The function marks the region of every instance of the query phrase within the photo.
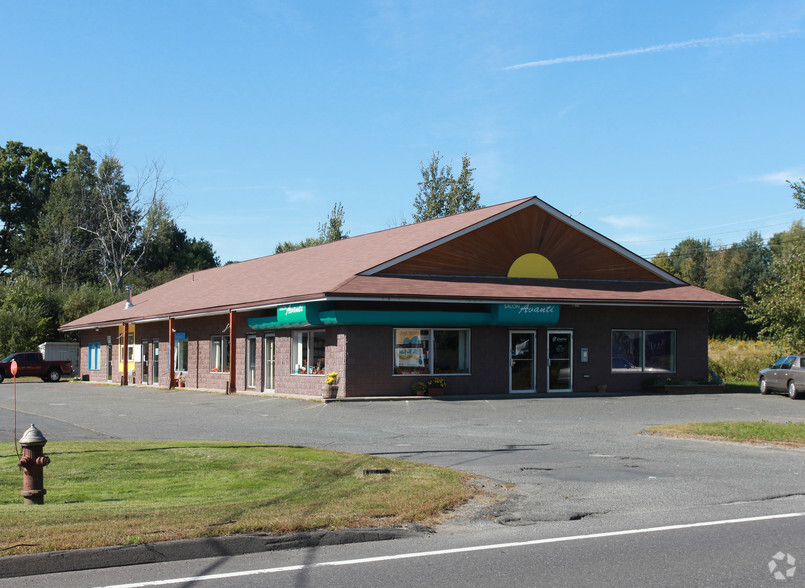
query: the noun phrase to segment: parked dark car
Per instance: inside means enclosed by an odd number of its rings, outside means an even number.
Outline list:
[[[70,376],[73,372],[72,361],[50,360],[44,360],[40,352],[24,352],[22,353],[13,353],[0,361],[0,384],[4,379],[12,377],[11,368],[12,360],[17,362],[17,377],[33,376],[39,377],[46,382],[58,382],[62,376]]]
[[[758,383],[761,395],[771,392],[787,392],[790,398],[794,399],[801,398],[805,392],[805,356],[799,355],[790,355],[779,358],[771,367],[758,371]]]

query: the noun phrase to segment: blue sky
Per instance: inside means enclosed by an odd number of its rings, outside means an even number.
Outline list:
[[[464,152],[470,155],[483,205],[534,195],[646,258],[691,236],[727,245],[758,229],[767,238],[803,216],[784,181],[805,178],[805,1],[649,1],[343,2],[195,1],[75,2],[6,2],[0,9],[0,48],[5,56],[0,95],[0,141],[17,140],[63,159],[80,142],[99,157],[112,146],[132,177],[156,158],[174,179],[170,198],[188,235],[209,239],[223,262],[271,254],[277,242],[311,237],[337,201],[343,202],[347,230],[353,235],[389,228],[411,214],[422,162],[438,151],[458,169]]]

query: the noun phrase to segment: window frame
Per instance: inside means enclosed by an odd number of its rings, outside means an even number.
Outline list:
[[[181,372],[184,373],[188,372],[189,360],[189,343],[187,338],[177,339],[174,340],[174,372],[177,373]],[[182,353],[182,347],[184,351]]]
[[[291,353],[290,370],[292,375],[301,375],[305,376],[326,374],[326,329],[304,329],[291,331]],[[316,344],[317,340],[321,342],[321,348],[320,363],[316,360],[317,356],[317,348]],[[317,368],[311,368],[309,364],[315,360]]]
[[[625,374],[634,373],[638,374],[653,373],[676,373],[677,369],[676,363],[677,333],[676,329],[612,329],[610,336],[610,372],[614,374]],[[638,365],[632,364],[635,367],[618,368],[612,367],[612,363],[615,358],[616,345],[615,344],[615,333],[624,333],[637,334],[639,345],[637,350],[638,358]],[[652,357],[647,348],[648,335],[662,333],[670,335],[670,342],[669,359],[671,364],[670,369],[647,367],[647,357]],[[632,359],[624,357],[624,359]]]
[[[393,355],[392,360],[392,376],[453,376],[466,376],[471,375],[471,329],[463,327],[453,327],[439,328],[430,327],[426,328],[418,327],[393,327],[392,332]],[[465,371],[437,371],[436,367],[438,359],[437,354],[438,353],[436,332],[457,332],[464,333],[464,356],[463,360],[466,365]],[[398,349],[403,349],[398,342],[398,331],[419,331],[422,338],[421,347],[411,347],[411,349],[423,349],[423,354],[427,359],[427,371],[415,371],[415,368],[409,366],[408,368],[398,365]],[[402,369],[408,369],[412,371],[397,371]],[[459,353],[461,345],[459,340]],[[457,363],[461,363],[460,357]],[[427,332],[426,336],[421,333]]]
[[[209,368],[211,373],[229,373],[230,369],[230,341],[228,335],[213,335],[210,339],[210,355]]]

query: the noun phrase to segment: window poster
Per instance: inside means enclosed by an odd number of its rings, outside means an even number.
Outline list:
[[[396,352],[395,363],[396,367],[424,367],[424,349],[420,347],[396,347],[395,352]]]
[[[415,346],[422,344],[421,335],[421,331],[418,329],[395,329],[396,337],[396,346],[411,345]]]

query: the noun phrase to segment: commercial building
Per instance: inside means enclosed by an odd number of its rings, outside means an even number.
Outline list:
[[[638,390],[652,375],[690,381],[707,376],[708,309],[738,306],[736,300],[685,283],[534,197],[189,274],[62,326],[62,330],[81,332],[81,372],[91,381],[113,381],[166,387],[176,385],[224,391],[320,396],[328,373],[337,372],[339,397],[410,396],[412,382],[442,378],[446,395],[473,395],[596,391],[606,386],[611,390]]]

